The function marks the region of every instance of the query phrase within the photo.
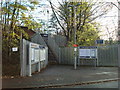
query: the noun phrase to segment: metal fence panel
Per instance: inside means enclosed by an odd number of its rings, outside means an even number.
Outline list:
[[[119,52],[120,45],[110,45],[106,46],[98,46],[98,55],[97,66],[118,66],[118,61],[120,58],[120,50]],[[74,63],[74,49],[71,47],[60,47],[60,45],[58,45],[60,40],[62,40],[61,37],[57,36],[56,37],[52,36],[49,36],[48,39],[48,44],[53,52],[56,56],[59,61],[59,64],[68,64],[73,65]],[[81,62],[82,61],[78,60],[78,64],[81,65],[93,65],[94,67],[95,61],[96,60],[85,60]],[[120,64],[120,61],[119,62]]]
[[[54,37],[53,38],[58,46],[65,46],[67,42],[67,40],[65,36],[58,35],[54,35]]]
[[[58,61],[59,61],[59,46],[58,46],[53,38],[53,36],[49,35],[48,36],[48,43],[49,47],[52,51]]]
[[[60,64],[66,64],[73,65],[74,61],[73,63],[74,52],[72,51],[74,51],[73,47],[64,47],[59,49],[61,50],[60,53],[60,61],[61,59]]]
[[[33,37],[32,35],[31,41],[38,44],[42,45],[47,46],[45,42],[40,34],[36,33]]]
[[[98,49],[98,65],[101,66],[118,66],[118,45],[110,45],[108,46],[99,46]]]

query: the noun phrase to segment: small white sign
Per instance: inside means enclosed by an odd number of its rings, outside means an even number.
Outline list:
[[[12,50],[13,52],[18,51],[18,47],[13,47]]]
[[[74,48],[74,51],[77,51],[77,48]]]

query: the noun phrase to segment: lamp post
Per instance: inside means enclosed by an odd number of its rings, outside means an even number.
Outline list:
[[[75,55],[74,62],[74,67],[75,71],[77,67],[77,49],[76,36],[76,28],[77,30],[76,25],[76,12],[77,6],[81,5],[80,4],[79,2],[77,5],[70,5],[67,7],[73,7],[74,11],[74,57]]]

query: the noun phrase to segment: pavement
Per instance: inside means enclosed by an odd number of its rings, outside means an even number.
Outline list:
[[[79,85],[89,84],[98,83],[114,81],[118,81],[118,68],[116,67],[80,67],[80,66],[75,70],[74,71],[74,66],[66,65],[49,65],[47,68],[38,73],[33,73],[31,77],[27,77],[11,78],[3,78],[2,81],[2,87],[3,89],[12,88],[46,88],[51,88],[58,87],[58,88],[62,86],[66,86]]]

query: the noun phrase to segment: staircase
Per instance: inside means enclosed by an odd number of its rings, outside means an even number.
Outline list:
[[[46,34],[41,34],[41,35],[48,47],[48,60],[49,64],[58,64],[57,60],[55,56],[49,46],[47,42],[48,42],[48,35]]]

